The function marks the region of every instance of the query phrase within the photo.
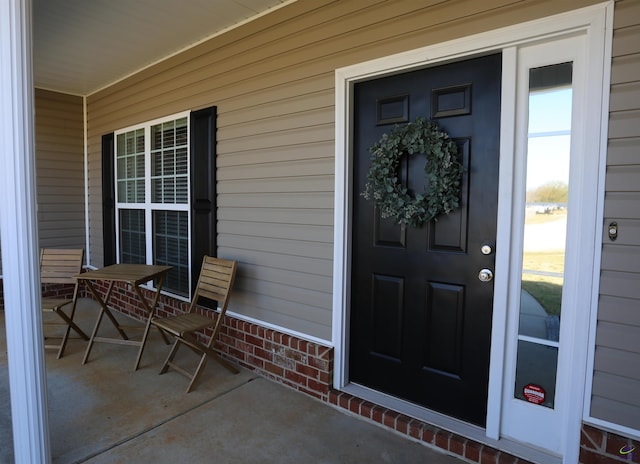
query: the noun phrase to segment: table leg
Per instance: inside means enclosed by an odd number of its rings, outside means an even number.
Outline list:
[[[128,337],[119,325],[116,319],[110,312],[106,304],[113,288],[114,282],[111,282],[104,300],[102,299],[89,280],[85,280],[86,284],[92,294],[101,307],[97,320],[92,333],[83,359],[82,364],[86,364],[99,328],[101,323],[102,317],[106,314],[120,334],[124,340],[128,340]]]

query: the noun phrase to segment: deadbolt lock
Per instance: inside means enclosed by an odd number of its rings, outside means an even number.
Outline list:
[[[493,253],[493,248],[491,245],[487,244],[483,244],[481,247],[481,253],[484,255],[489,255]]]

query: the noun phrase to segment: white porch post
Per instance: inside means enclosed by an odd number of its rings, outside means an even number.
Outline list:
[[[34,100],[33,93],[31,26],[31,0],[1,0],[0,5],[0,239],[2,259],[6,328],[15,463],[50,463],[50,457],[45,366],[41,318],[41,306],[35,184]]]

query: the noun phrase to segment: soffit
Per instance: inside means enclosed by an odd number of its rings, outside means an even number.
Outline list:
[[[33,57],[34,83],[36,87],[76,95],[89,95],[140,70],[218,34],[263,15],[295,0],[67,0],[33,0]]]

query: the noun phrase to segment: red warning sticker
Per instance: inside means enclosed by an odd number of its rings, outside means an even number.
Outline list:
[[[523,389],[523,394],[527,401],[536,404],[540,404],[544,402],[546,397],[546,392],[541,386],[533,384],[527,384]]]

